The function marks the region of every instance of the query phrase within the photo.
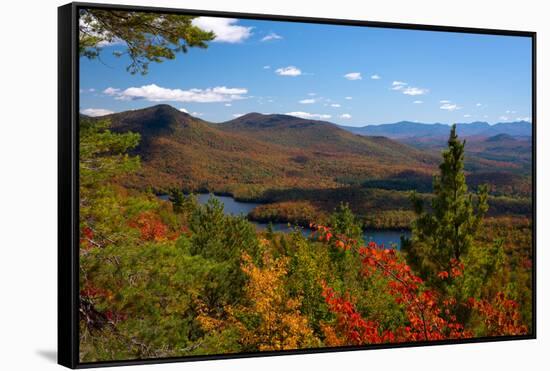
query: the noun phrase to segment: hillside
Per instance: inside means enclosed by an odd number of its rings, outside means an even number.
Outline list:
[[[137,188],[151,187],[158,190],[174,187],[180,187],[189,191],[203,191],[226,192],[242,198],[260,198],[266,190],[295,188],[304,189],[341,187],[350,178],[386,178],[412,168],[422,174],[431,174],[437,162],[436,157],[386,138],[368,138],[354,135],[330,123],[299,119],[290,116],[250,114],[239,119],[220,124],[210,123],[181,112],[168,105],[159,105],[151,107],[104,116],[112,121],[112,131],[121,132],[132,131],[142,134],[142,141],[135,151],[142,159],[142,171],[125,182]]]
[[[236,133],[267,142],[284,146],[288,148],[299,148],[314,151],[321,154],[332,154],[343,153],[364,156],[375,157],[383,163],[389,163],[397,161],[408,163],[412,160],[435,165],[437,159],[413,148],[381,136],[371,136],[367,137],[353,134],[330,122],[298,118],[293,116],[277,114],[265,115],[257,113],[251,113],[215,126],[227,133]]]

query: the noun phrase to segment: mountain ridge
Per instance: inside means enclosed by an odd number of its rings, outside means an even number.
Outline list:
[[[395,139],[430,137],[436,138],[448,136],[450,125],[439,123],[421,123],[409,121],[399,121],[401,122],[383,124],[369,125],[359,127],[343,126],[339,126],[344,129],[359,135],[380,135]],[[494,136],[500,134],[507,134],[516,137],[528,137],[532,136],[532,124],[527,121],[501,122],[492,125],[487,122],[479,121],[475,121],[470,123],[457,123],[457,134],[464,137],[475,136]]]
[[[133,152],[142,158],[142,171],[131,180],[132,185],[139,187],[150,185],[157,190],[175,186],[191,191],[205,191],[226,192],[234,194],[256,192],[262,192],[267,188],[326,188],[342,186],[343,179],[369,175],[373,177],[388,176],[410,169],[424,173],[431,173],[437,164],[437,157],[388,138],[358,136],[328,122],[303,119],[286,115],[266,115],[252,113],[224,123],[213,123],[192,116],[167,105],[157,105],[151,107],[107,115],[102,117],[111,120],[111,129],[115,132],[136,132],[141,134],[141,142]]]

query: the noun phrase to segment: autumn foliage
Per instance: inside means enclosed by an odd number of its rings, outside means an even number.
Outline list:
[[[119,180],[139,167],[139,159],[126,154],[139,143],[136,135],[109,132],[108,123],[82,121],[80,133],[80,332],[79,356],[82,362],[171,357],[408,342],[425,342],[478,337],[529,334],[531,254],[518,246],[529,244],[529,221],[513,219],[503,225],[496,220],[483,221],[493,233],[470,239],[469,253],[454,254],[436,264],[424,259],[413,265],[407,251],[364,242],[363,222],[347,204],[341,204],[322,219],[316,219],[311,205],[297,202],[279,204],[286,212],[312,231],[309,236],[298,228],[288,233],[258,230],[245,217],[225,214],[223,204],[213,198],[201,205],[195,196],[174,190],[166,202],[153,193],[124,187]],[[278,214],[269,207],[258,209],[270,218]],[[501,235],[506,241],[496,243]]]
[[[245,347],[253,347],[263,351],[294,349],[309,347],[315,344],[315,338],[306,318],[300,313],[301,301],[299,297],[291,298],[285,291],[284,283],[287,272],[288,258],[275,259],[268,252],[262,256],[261,267],[256,265],[248,254],[242,254],[242,269],[249,279],[245,289],[246,305],[224,308],[229,317],[225,321],[215,320],[203,314],[199,317],[199,321],[206,330],[213,330],[229,326],[235,326],[240,336],[240,343]],[[253,317],[254,321],[247,320]]]
[[[135,220],[133,220],[128,224],[132,227],[138,229],[141,235],[141,239],[145,241],[161,241],[167,239],[168,227],[162,222],[158,216],[150,212],[144,212],[138,216]]]
[[[454,297],[444,297],[435,290],[427,287],[421,278],[415,275],[407,264],[400,260],[395,250],[377,246],[373,241],[366,246],[358,247],[355,251],[362,264],[362,273],[366,278],[379,272],[385,279],[387,289],[397,304],[402,305],[406,316],[406,324],[392,331],[384,328],[375,321],[364,318],[354,307],[353,298],[345,294],[338,294],[324,282],[323,285],[323,294],[330,311],[336,315],[336,320],[332,327],[324,325],[324,334],[331,345],[350,345],[373,344],[388,342],[432,341],[436,340],[471,338],[474,334],[458,322],[453,310],[458,305]],[[526,326],[520,324],[520,317],[517,303],[512,300],[504,298],[504,294],[500,293],[493,304],[484,300],[480,301],[471,298],[465,303],[458,304],[474,308],[481,316],[490,334],[509,335],[525,334],[527,330]],[[327,226],[315,226],[319,240],[325,241],[334,247],[346,250],[351,248],[350,241],[344,236],[334,236]],[[450,272],[442,271],[437,276],[443,280],[459,277],[463,274],[464,265],[455,259],[452,259]]]
[[[487,300],[470,300],[469,304],[481,314],[486,330],[487,336],[516,335],[526,334],[528,331],[527,327],[522,322],[520,315],[518,303],[513,300],[507,299],[503,293],[499,292],[494,300],[491,302]]]

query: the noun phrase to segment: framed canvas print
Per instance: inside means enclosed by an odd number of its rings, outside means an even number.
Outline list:
[[[533,339],[536,335],[535,294],[535,133],[536,119],[535,32],[528,32],[144,7],[74,3],[59,7],[59,363],[72,368],[508,340]]]

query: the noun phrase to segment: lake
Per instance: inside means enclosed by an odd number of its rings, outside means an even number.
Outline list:
[[[227,196],[222,196],[210,194],[198,194],[197,197],[200,204],[205,204],[210,197],[214,197],[224,205],[224,213],[228,215],[246,215],[256,207],[262,204],[259,203],[236,201],[233,197]],[[407,230],[365,230],[363,236],[365,242],[373,241],[379,245],[390,247],[395,244],[398,249],[400,248],[400,236],[410,237],[411,233]],[[282,232],[287,233],[293,231],[294,227],[290,226],[286,223],[272,223],[272,227],[275,232]],[[260,230],[264,230],[268,228],[268,223],[262,223],[254,221],[250,221]],[[312,231],[308,228],[300,228],[304,236],[309,236]],[[158,197],[164,200],[168,200],[168,195],[162,195]]]

